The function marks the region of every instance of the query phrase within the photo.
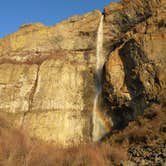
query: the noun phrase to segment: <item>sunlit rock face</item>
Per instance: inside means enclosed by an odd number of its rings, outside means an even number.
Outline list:
[[[88,142],[93,140],[92,136],[93,130],[92,113],[96,94],[95,73],[97,61],[96,54],[97,31],[99,26],[102,14],[98,10],[81,16],[74,16],[52,27],[48,27],[40,23],[32,24],[25,24],[16,32],[0,40],[0,111],[14,115],[13,125],[17,126],[28,131],[30,135],[44,140],[57,142],[64,145],[73,143]],[[99,114],[104,124],[111,119],[114,127],[125,124],[136,116],[142,113],[145,107],[153,102],[160,102],[165,100],[166,78],[166,10],[165,12],[166,4],[165,0],[124,0],[117,3],[112,3],[104,9],[103,16],[103,55],[106,60],[103,71],[102,89],[101,96],[105,103],[103,105],[107,112],[101,111]],[[106,126],[111,130],[111,126]]]
[[[25,112],[29,110],[30,96],[35,83],[37,70],[38,66],[34,64],[29,66],[30,65],[24,64],[17,64],[5,63],[0,65],[0,101],[1,99],[0,106],[0,110],[14,113]]]
[[[52,27],[47,27],[39,23],[33,24],[26,24],[21,27],[20,30],[0,40],[0,101],[0,110],[6,112],[18,115],[15,121],[18,126],[26,130],[33,136],[49,141],[53,140],[58,143],[64,144],[77,143],[84,141],[87,142],[91,141],[92,125],[92,116],[93,102],[95,95],[95,84],[94,77],[96,62],[96,35],[101,15],[100,11],[96,11],[82,16],[74,16]]]

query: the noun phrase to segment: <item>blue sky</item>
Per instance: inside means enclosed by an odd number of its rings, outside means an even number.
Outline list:
[[[61,21],[73,15],[84,14],[84,13],[98,9],[102,11],[104,7],[105,6],[114,1],[119,1],[117,0],[1,0],[0,9],[0,38],[17,30],[20,26],[21,25],[25,23],[40,22],[44,23],[44,24],[49,26]]]

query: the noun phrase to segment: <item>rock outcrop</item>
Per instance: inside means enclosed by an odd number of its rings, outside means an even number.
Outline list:
[[[17,126],[26,130],[33,136],[46,140],[53,140],[61,144],[78,143],[83,141],[88,142],[92,140],[92,129],[93,131],[92,116],[93,104],[95,96],[96,43],[98,26],[102,15],[100,11],[95,11],[84,15],[72,17],[52,27],[48,27],[40,23],[32,24],[25,24],[16,32],[0,40],[0,111],[15,115],[13,122]],[[103,96],[108,115],[108,119],[111,117],[115,127],[126,124],[130,120],[134,119],[138,115],[142,113],[146,106],[153,102],[160,102],[165,100],[166,86],[166,4],[165,0],[124,0],[118,3],[112,3],[104,9],[103,16],[104,14],[104,32],[103,55],[107,59],[103,71]]]
[[[134,119],[136,115],[142,114],[144,109],[150,104],[154,102],[159,103],[166,100],[166,60],[166,28],[165,24],[166,16],[166,2],[163,0],[159,1],[152,0],[148,1],[144,0],[125,0],[106,7],[104,12],[105,18],[105,48],[108,59],[105,66],[105,74],[104,93],[112,110],[118,110],[118,119],[116,114],[115,117],[115,124],[119,125],[120,121],[124,125],[125,121]]]

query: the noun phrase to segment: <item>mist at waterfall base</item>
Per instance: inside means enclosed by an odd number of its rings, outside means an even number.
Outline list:
[[[92,137],[94,142],[98,141],[105,135],[109,132],[110,132],[110,128],[111,128],[105,119],[101,109],[100,106],[100,98],[102,91],[102,71],[105,60],[104,56],[103,55],[103,16],[101,16],[101,17],[97,33],[96,53],[97,62],[96,63],[96,80],[95,78],[96,84],[96,95],[94,100],[93,109],[93,130]]]

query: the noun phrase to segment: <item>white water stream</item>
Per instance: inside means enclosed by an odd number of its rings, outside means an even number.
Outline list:
[[[97,37],[97,41],[96,46],[97,44],[96,52],[96,56],[97,60],[96,65],[96,95],[94,100],[93,111],[93,128],[92,137],[94,142],[95,142],[101,139],[105,134],[107,129],[105,125],[104,120],[101,115],[102,115],[99,104],[100,103],[99,99],[102,92],[102,71],[105,60],[103,54],[103,16],[101,16],[100,23],[98,28]]]

